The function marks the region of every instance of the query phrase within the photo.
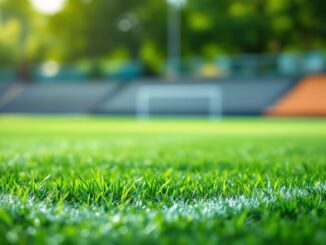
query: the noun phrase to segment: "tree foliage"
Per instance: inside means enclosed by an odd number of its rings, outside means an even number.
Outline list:
[[[157,68],[166,55],[166,42],[167,2],[163,0],[67,0],[63,10],[51,16],[42,15],[34,10],[28,0],[0,0],[0,64],[8,64],[15,63],[21,54],[25,55],[34,62],[50,59],[55,59],[62,62],[68,62],[86,59],[109,59],[113,57],[118,57],[132,59],[140,59]],[[259,52],[274,52],[288,50],[298,50],[321,49],[325,48],[326,24],[326,18],[324,12],[326,5],[324,0],[189,0],[181,10],[182,36],[182,55],[186,57],[199,55],[212,56],[223,53]]]

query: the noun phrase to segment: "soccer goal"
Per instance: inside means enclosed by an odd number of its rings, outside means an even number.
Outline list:
[[[206,107],[204,110],[210,119],[220,119],[222,116],[222,92],[221,88],[217,85],[207,85],[196,84],[192,85],[188,84],[180,85],[174,85],[170,84],[168,85],[146,85],[142,86],[137,90],[136,97],[136,114],[139,119],[148,119],[155,108],[152,108],[156,101],[160,100],[166,108],[165,109],[166,114],[169,114],[169,110],[172,111],[177,106],[183,103],[184,109],[191,113],[193,108],[199,104],[200,99],[202,106]],[[158,109],[156,112],[160,113]],[[203,99],[205,102],[203,105]]]

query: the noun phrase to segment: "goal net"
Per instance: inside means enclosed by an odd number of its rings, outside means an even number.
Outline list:
[[[163,114],[166,115],[186,115],[184,114],[193,115],[199,114],[206,115],[212,119],[218,119],[222,117],[222,89],[217,85],[202,85],[198,84],[192,85],[174,85],[171,84],[167,85],[144,85],[139,88],[136,93],[136,114],[139,119],[148,119],[152,114],[159,115]]]

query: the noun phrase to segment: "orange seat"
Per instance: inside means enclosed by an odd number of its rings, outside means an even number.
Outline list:
[[[316,75],[312,76],[309,76],[300,81],[297,85],[278,101],[276,105],[268,109],[266,112],[267,115],[280,116],[326,116],[326,75]]]

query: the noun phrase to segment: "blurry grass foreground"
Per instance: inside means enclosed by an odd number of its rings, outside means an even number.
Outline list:
[[[47,243],[52,244],[172,244],[217,244],[260,243],[283,244],[325,244],[326,238],[326,152],[326,124],[324,119],[302,119],[228,118],[218,121],[210,121],[203,119],[153,119],[145,122],[127,118],[34,116],[0,116],[0,244],[18,244],[22,243],[37,244]]]

